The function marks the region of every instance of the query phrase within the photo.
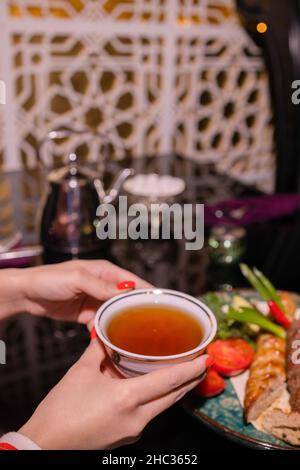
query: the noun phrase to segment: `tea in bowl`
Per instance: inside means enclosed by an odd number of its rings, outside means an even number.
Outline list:
[[[198,300],[186,294],[170,290],[153,288],[136,290],[114,297],[100,307],[95,318],[95,328],[108,353],[118,370],[127,377],[145,374],[162,367],[190,360],[202,354],[215,336],[217,327],[216,319],[208,307]]]

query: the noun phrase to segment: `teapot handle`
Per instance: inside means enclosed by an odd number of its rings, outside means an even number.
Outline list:
[[[98,131],[94,131],[90,129],[82,128],[84,129],[76,129],[68,127],[61,128],[55,129],[51,131],[38,143],[36,151],[38,164],[39,164],[45,169],[49,169],[42,159],[41,155],[44,145],[52,141],[57,140],[61,140],[68,137],[72,135],[81,135],[88,134],[93,136],[104,141],[105,145],[104,150],[104,161],[108,161],[109,157],[109,146],[110,142],[106,134]]]

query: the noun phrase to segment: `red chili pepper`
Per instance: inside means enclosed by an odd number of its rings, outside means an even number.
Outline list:
[[[275,320],[281,325],[285,328],[287,328],[289,327],[291,323],[287,316],[285,314],[277,304],[273,300],[269,300],[268,303],[269,308],[272,315]]]

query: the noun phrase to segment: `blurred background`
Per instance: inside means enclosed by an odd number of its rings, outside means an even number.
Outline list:
[[[1,107],[0,157],[2,171],[22,169],[28,174],[23,189],[28,220],[30,224],[30,201],[40,189],[31,172],[37,166],[36,151],[37,143],[52,129],[64,126],[86,127],[109,134],[111,145],[110,159],[120,159],[129,154],[137,158],[146,154],[165,154],[173,151],[200,162],[214,162],[219,170],[269,193],[273,190],[275,165],[272,117],[267,72],[261,51],[245,31],[233,0],[6,0],[1,2],[0,11],[1,36],[0,47],[0,74],[7,87],[7,104]],[[5,204],[6,224],[0,230],[9,233],[14,222],[9,206],[10,188],[3,178],[1,186],[0,201]],[[99,142],[90,146],[80,141],[77,150],[82,159],[98,159]],[[62,142],[56,154],[57,159],[66,152],[66,142]]]

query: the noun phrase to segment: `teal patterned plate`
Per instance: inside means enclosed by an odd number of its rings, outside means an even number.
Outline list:
[[[225,392],[216,397],[202,400],[198,398],[190,396],[186,397],[182,402],[184,409],[198,420],[220,434],[231,440],[251,448],[266,450],[270,449],[279,450],[295,450],[295,448],[269,435],[256,429],[251,425],[246,425],[243,416],[243,410],[230,380],[227,380],[227,386]],[[257,298],[254,292],[249,291],[242,291],[241,294],[249,299]],[[299,306],[300,304],[300,297],[297,296]]]

